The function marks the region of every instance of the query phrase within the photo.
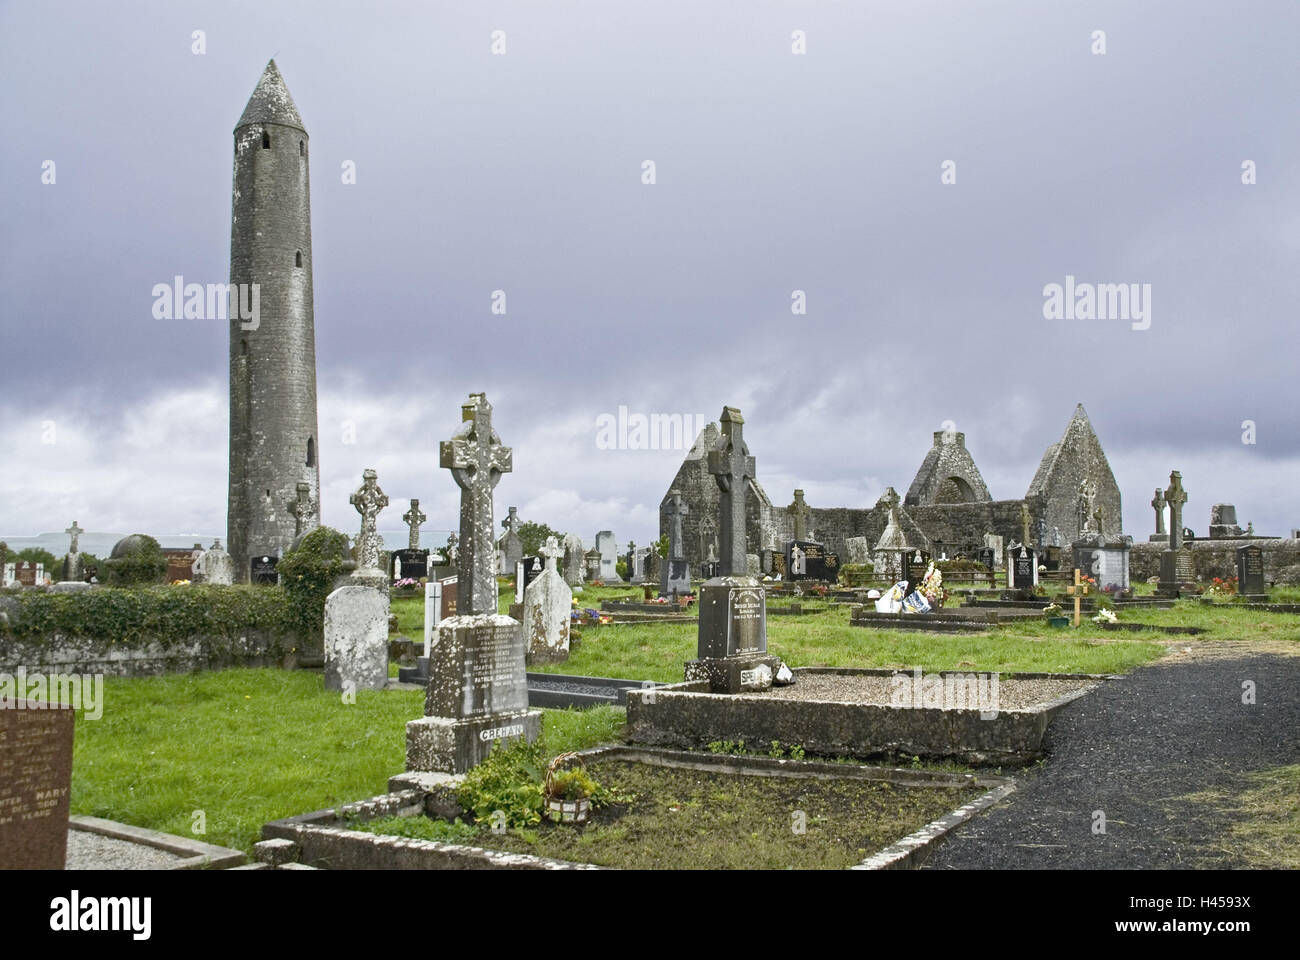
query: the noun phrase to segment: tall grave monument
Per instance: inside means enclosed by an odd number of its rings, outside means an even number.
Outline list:
[[[710,579],[700,588],[697,659],[686,663],[686,680],[707,681],[711,692],[722,693],[769,689],[781,661],[767,654],[765,589],[759,580],[746,574],[745,500],[748,481],[755,477],[755,458],[750,455],[743,438],[743,418],[738,408],[724,407],[721,418],[722,430],[720,440],[708,456],[708,467],[720,488],[721,575]]]
[[[536,577],[528,581],[523,597],[523,634],[527,649],[526,657],[529,663],[557,662],[567,659],[569,653],[572,591],[556,569],[557,559],[563,553],[552,535],[538,552],[545,561],[545,569]]]
[[[683,534],[683,524],[685,517],[689,515],[689,509],[678,490],[671,492],[668,508],[669,530],[668,556],[660,563],[660,595],[666,597],[689,594],[691,590],[691,580],[689,563],[685,556],[685,546]]]
[[[502,475],[512,470],[512,450],[504,445],[492,425],[492,408],[483,393],[474,393],[462,407],[462,425],[451,440],[440,443],[440,465],[450,471],[461,492],[457,614],[442,621],[429,656],[429,679],[426,691],[425,716],[407,724],[407,771],[461,773],[485,760],[496,741],[533,740],[540,734],[542,712],[528,709],[524,638],[519,621],[497,613],[493,492]]]
[[[1191,552],[1184,547],[1184,539],[1182,517],[1183,506],[1188,500],[1188,496],[1182,485],[1180,471],[1172,471],[1164,497],[1169,509],[1169,548],[1161,552],[1158,593],[1165,596],[1177,596],[1180,591],[1194,589],[1194,567]]]
[[[380,568],[377,516],[389,500],[378,485],[376,470],[365,469],[362,485],[349,499],[361,516],[361,527],[356,546],[356,567],[346,583],[330,593],[325,602],[324,631],[324,689],[350,692],[365,689],[383,689],[388,679],[388,620],[390,605],[387,574]]]

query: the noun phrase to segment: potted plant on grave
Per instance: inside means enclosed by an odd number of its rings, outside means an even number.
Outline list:
[[[420,581],[413,578],[403,578],[392,583],[392,595],[400,597],[415,596],[419,593]]]
[[[1071,621],[1069,617],[1064,615],[1064,611],[1060,604],[1054,602],[1043,609],[1043,613],[1047,620],[1049,626],[1054,627],[1065,627],[1069,625]]]
[[[597,785],[587,773],[580,757],[574,752],[558,754],[547,767],[543,789],[543,816],[556,823],[586,824],[590,819],[591,801],[597,790]]]

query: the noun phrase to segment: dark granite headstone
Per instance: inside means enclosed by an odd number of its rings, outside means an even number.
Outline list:
[[[441,597],[440,621],[448,618],[457,615],[457,608],[458,592],[457,588],[458,580],[457,575],[439,580],[442,586]]]
[[[514,566],[514,579],[515,587],[514,594],[516,603],[522,603],[524,599],[524,593],[528,585],[542,573],[545,568],[541,556],[526,556],[516,562]]]
[[[73,747],[74,710],[68,709],[40,709],[48,704],[15,700],[5,702],[0,712],[0,870],[13,869],[63,870],[65,866]]]
[[[255,557],[250,559],[250,581],[255,584],[268,584],[273,585],[278,582],[278,575],[276,569],[278,562],[278,557],[272,556]]]
[[[428,575],[428,561],[429,551],[425,549],[406,549],[394,551],[393,557],[400,562],[401,579],[411,578],[417,580]]]
[[[977,555],[979,562],[985,566],[991,573],[995,568],[995,551],[990,547],[985,547],[978,550]]]
[[[686,679],[708,681],[711,691],[731,693],[768,688],[779,664],[778,658],[767,656],[766,621],[766,592],[762,584],[753,578],[724,576],[706,582],[700,589],[697,658],[686,665]]]
[[[1263,550],[1259,547],[1252,544],[1236,549],[1236,559],[1238,583],[1238,593],[1245,595],[1265,595],[1267,591],[1264,574]]]
[[[795,540],[788,543],[783,557],[785,569],[789,571],[787,579],[798,580],[832,581],[838,578],[839,559],[837,554],[827,552],[823,543],[812,541]]]
[[[919,550],[911,550],[905,553],[905,578],[909,584],[909,591],[914,591],[919,588],[927,572],[931,558],[927,552]]]
[[[1024,589],[1033,587],[1037,581],[1037,557],[1035,551],[1031,548],[1022,546],[1012,550],[1009,564],[1010,578],[1009,587]]]

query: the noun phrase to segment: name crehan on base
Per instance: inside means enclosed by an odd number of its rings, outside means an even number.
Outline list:
[[[484,741],[489,741],[511,737],[522,736],[526,730],[522,724],[514,724],[501,727],[482,730],[479,734],[479,738]]]

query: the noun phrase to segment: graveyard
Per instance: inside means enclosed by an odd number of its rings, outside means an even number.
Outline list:
[[[15,914],[53,932],[110,933],[135,890],[189,940],[214,916],[239,935],[256,920],[283,940],[401,934],[445,905],[533,910],[540,891],[508,886],[534,870],[560,877],[547,905],[567,933],[608,915],[625,929],[646,911],[752,924],[742,884],[766,885],[758,920],[790,931],[862,915],[954,944],[971,927],[916,923],[937,911],[1050,943],[1148,908],[1131,895],[1238,897],[1257,879],[1300,869],[1300,437],[1287,414],[1295,239],[1286,169],[1296,135],[1279,119],[1299,15],[1267,0],[1247,19],[1200,4],[1171,32],[1143,5],[756,5],[741,12],[702,5],[386,8],[197,5],[137,22],[75,1],[76,22],[5,9],[0,61],[28,79],[7,113],[24,138],[11,172],[0,450],[0,876],[13,879]],[[849,911],[774,875],[811,872],[848,896]],[[103,928],[66,922],[82,893],[105,904]],[[497,870],[492,893],[460,883],[462,870]],[[580,890],[612,869],[620,884]]]

